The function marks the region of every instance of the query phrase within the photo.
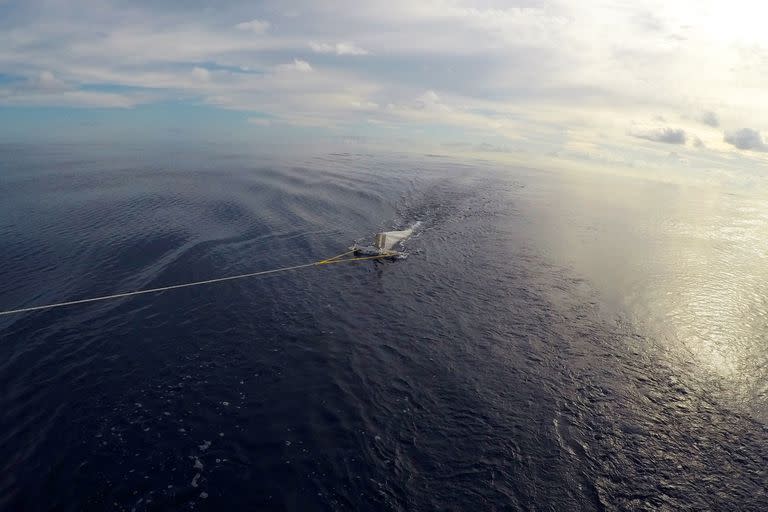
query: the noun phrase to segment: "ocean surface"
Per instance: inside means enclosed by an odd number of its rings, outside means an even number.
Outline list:
[[[430,155],[281,151],[211,145],[130,146],[0,144],[0,311],[308,263],[342,252],[354,241],[370,241],[375,232],[421,223],[402,261],[349,263],[44,311],[0,316],[0,511],[179,510],[409,510],[642,511],[767,510],[768,498],[768,199],[745,189],[594,173],[557,172]]]

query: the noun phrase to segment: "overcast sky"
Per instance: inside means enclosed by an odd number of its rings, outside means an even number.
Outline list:
[[[102,125],[131,126],[154,119],[172,128],[172,119],[250,134],[288,133],[332,135],[497,154],[512,154],[633,165],[665,163],[674,166],[706,165],[712,168],[762,168],[768,159],[768,45],[768,3],[752,1],[531,0],[498,2],[490,1],[255,1],[0,0],[0,126],[3,134],[44,132],[47,125],[61,129],[62,116],[69,120],[97,119]]]

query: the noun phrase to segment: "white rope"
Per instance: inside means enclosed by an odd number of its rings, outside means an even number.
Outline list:
[[[36,306],[5,311],[0,311],[0,316],[60,307],[95,302],[138,295],[162,292],[176,289],[203,285],[258,276],[303,268],[318,265],[318,261],[305,264],[263,271],[226,277],[156,288],[116,294],[105,296],[51,304]]]

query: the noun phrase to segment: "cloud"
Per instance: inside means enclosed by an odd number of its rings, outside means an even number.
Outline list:
[[[710,111],[706,111],[701,114],[700,118],[701,122],[709,126],[713,127],[717,127],[721,124],[719,118],[715,112]]]
[[[505,145],[501,146],[484,142],[473,146],[473,150],[480,152],[505,153],[513,153],[519,151],[515,149]]]
[[[282,64],[278,66],[278,70],[283,71],[290,71],[309,72],[314,71],[312,67],[307,61],[299,59],[294,59],[292,63]]]
[[[760,133],[756,130],[748,128],[744,128],[739,130],[725,134],[724,139],[725,142],[734,146],[739,149],[763,152],[768,152],[768,147]]]
[[[315,53],[343,55],[351,55],[356,56],[369,54],[369,52],[353,43],[345,42],[340,42],[333,44],[326,43],[310,42],[309,46]]]
[[[207,69],[200,67],[194,67],[192,71],[192,75],[193,75],[195,79],[205,82],[209,81],[211,77],[210,73]]]
[[[768,104],[763,100],[768,43],[761,16],[745,17],[729,3],[709,2],[706,9],[696,9],[693,0],[674,2],[651,0],[640,6],[621,0],[505,0],[390,0],[385,5],[374,0],[339,0],[333,4],[303,0],[291,2],[292,18],[280,2],[220,1],[214,9],[200,9],[211,2],[99,0],[99,9],[89,8],[91,0],[29,0],[7,4],[0,22],[0,103],[7,105],[129,106],[148,103],[204,104],[249,115],[279,120],[280,125],[329,126],[364,126],[433,139],[455,138],[457,131],[471,141],[487,141],[499,147],[524,147],[540,154],[568,154],[568,147],[590,148],[595,155],[609,146],[618,159],[641,161],[659,150],[627,135],[656,142],[697,147],[706,142],[708,150],[697,152],[697,161],[718,153],[732,165],[765,155],[732,152],[715,128],[726,122],[731,126],[768,126]],[[739,132],[725,134],[727,144],[764,151],[764,139]],[[647,119],[647,125],[634,127],[632,119]],[[701,111],[700,106],[716,107],[718,113]],[[280,20],[277,28],[266,20]]]
[[[431,90],[428,90],[419,98],[423,101],[429,103],[437,103],[441,100],[439,96],[435,91]]]
[[[631,135],[637,138],[658,142],[670,144],[677,144],[682,145],[686,143],[687,137],[686,133],[683,129],[677,128],[664,127],[660,128],[641,130],[630,132]]]
[[[430,109],[449,110],[450,108],[442,102],[440,97],[434,90],[427,90],[414,101],[413,108],[420,110]]]
[[[309,45],[312,50],[317,53],[332,53],[336,52],[335,45],[325,43],[310,42]]]
[[[248,31],[253,32],[258,34],[262,34],[268,31],[271,26],[269,22],[257,19],[253,19],[253,20],[245,22],[238,23],[235,27],[239,30],[244,31]]]
[[[26,82],[26,91],[30,92],[45,93],[51,93],[59,91],[63,91],[72,88],[57,77],[51,71],[45,70],[38,73],[38,74],[29,78]]]
[[[673,162],[685,165],[689,165],[690,163],[689,159],[686,158],[678,154],[677,152],[673,151],[668,154],[667,159]]]
[[[14,83],[8,87],[0,88],[0,106],[45,106],[91,108],[130,108],[139,104],[152,102],[158,98],[146,93],[117,93],[87,90],[79,90],[76,86],[61,79],[53,72],[45,70],[25,80]]]
[[[143,103],[151,103],[155,98],[139,95],[131,95],[90,91],[66,90],[46,93],[26,94],[15,93],[5,94],[0,89],[0,105],[23,106],[45,106],[91,108],[114,108],[123,109],[130,108]]]

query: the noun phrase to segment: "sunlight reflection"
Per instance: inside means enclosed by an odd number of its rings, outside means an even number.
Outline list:
[[[560,263],[586,275],[599,291],[607,305],[618,309],[617,314],[628,315],[648,340],[677,355],[677,359],[721,381],[721,385],[744,400],[757,400],[766,393],[768,360],[764,344],[764,333],[768,331],[768,274],[766,263],[768,251],[768,202],[759,197],[724,193],[722,189],[656,182],[631,178],[592,175],[573,178],[556,185],[559,204],[556,213],[539,212],[552,237],[551,253]]]

